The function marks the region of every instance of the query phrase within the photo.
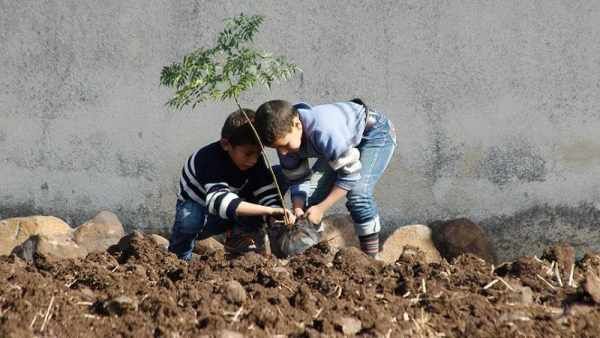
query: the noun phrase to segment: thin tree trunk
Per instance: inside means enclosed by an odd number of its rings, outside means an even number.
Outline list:
[[[287,209],[287,206],[276,177],[266,153],[265,148],[259,135],[252,122],[239,103],[237,97],[234,97],[234,100],[237,106],[247,120],[258,142],[266,165],[268,169],[271,174],[273,181],[275,185],[281,202],[284,209]],[[287,226],[291,226],[292,225],[284,210],[284,221]]]

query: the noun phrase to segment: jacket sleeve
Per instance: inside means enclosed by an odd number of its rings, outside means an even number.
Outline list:
[[[317,131],[313,133],[313,143],[315,147],[327,160],[332,169],[337,172],[336,186],[348,191],[352,189],[356,183],[360,180],[362,174],[360,174],[362,166],[360,159],[360,152],[357,148],[347,145],[343,138],[333,132],[324,133],[326,132]]]
[[[301,158],[298,153],[289,153],[285,155],[278,153],[282,171],[289,184],[290,195],[292,200],[297,199],[306,200],[306,192],[304,192],[300,189],[300,185],[308,180],[312,172],[310,168],[308,158]]]

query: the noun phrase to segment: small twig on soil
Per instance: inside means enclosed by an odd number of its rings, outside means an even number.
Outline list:
[[[545,262],[541,260],[541,259],[536,256],[538,255],[534,255],[534,259],[540,263],[544,265],[545,265]]]
[[[422,283],[421,289],[422,287],[422,291],[425,295],[427,292],[426,283],[426,279],[424,278],[423,277],[422,281],[421,285]]]
[[[555,290],[555,287],[545,279],[541,276],[538,274],[536,274],[536,276],[548,285],[551,289]]]
[[[115,272],[119,267],[119,265],[116,265],[111,271],[111,272]]]
[[[492,277],[494,274],[495,268],[494,264],[491,264],[491,273]]]
[[[568,286],[573,287],[574,287],[574,279],[573,281],[574,273],[574,264],[572,264],[570,271],[569,281],[568,282]]]
[[[31,323],[30,324],[29,328],[32,329],[39,315],[40,316],[44,314],[42,314],[38,311],[34,316],[34,317]]]
[[[320,308],[313,317],[313,319],[317,319],[323,310],[323,308]]]
[[[500,280],[497,278],[495,279],[491,282],[484,286],[483,289],[486,290],[488,289],[498,282]]]
[[[386,334],[385,337],[387,338],[391,337],[392,329],[391,327]]]
[[[554,273],[554,269],[556,262],[554,261],[552,261],[551,266],[547,269],[546,274],[549,275],[553,275]]]
[[[82,301],[78,302],[75,304],[78,305],[92,306],[93,304],[92,302]]]
[[[562,287],[563,287],[562,279],[561,279],[559,266],[558,262],[555,266],[555,272],[558,282],[561,288]]]
[[[285,317],[282,312],[278,306],[275,306],[277,310],[281,317],[281,318]]]
[[[515,291],[513,287],[504,280],[503,278],[499,277],[498,278],[506,287],[512,291]]]
[[[19,285],[9,284],[9,288],[11,289],[15,289],[19,291],[22,291],[22,289]]]
[[[336,298],[340,298],[342,294],[343,290],[343,288],[342,287],[338,285],[339,286],[336,286],[337,291],[336,294]]]
[[[281,286],[285,288],[292,293],[294,293],[294,290],[286,284],[284,283],[280,283]]]
[[[411,293],[412,292],[408,291],[403,295],[402,296],[403,298],[407,298]]]
[[[87,314],[83,314],[83,317],[86,318],[93,319],[97,319],[98,317],[93,315]]]
[[[50,312],[54,301],[54,297],[53,295],[51,299],[45,315],[44,321],[41,328],[41,332],[43,332],[49,319]]]
[[[71,288],[78,280],[76,277],[75,279],[72,279],[74,280],[70,282],[65,284],[65,285],[67,288]]]
[[[233,317],[232,320],[234,322],[238,321],[238,319],[243,310],[243,306],[240,306],[240,307],[236,312]]]

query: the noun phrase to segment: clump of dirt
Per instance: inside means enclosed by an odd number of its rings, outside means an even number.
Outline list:
[[[462,255],[449,262],[427,265],[418,249],[408,247],[395,264],[387,265],[370,258],[355,248],[345,248],[335,253],[324,242],[287,261],[252,253],[229,258],[219,251],[203,254],[188,264],[165,251],[147,236],[137,232],[106,252],[88,255],[85,259],[54,260],[38,257],[28,264],[12,256],[0,256],[0,337],[58,336],[63,337],[93,336],[154,337],[221,336],[226,333],[237,332],[250,337],[285,335],[293,337],[326,337],[356,334],[362,336],[470,336],[479,337],[502,336],[595,336],[600,330],[600,308],[585,287],[588,273],[599,274],[600,256],[590,253],[574,265],[572,278],[560,269],[560,280],[551,263],[561,261],[561,256],[527,257],[496,267],[473,255]]]

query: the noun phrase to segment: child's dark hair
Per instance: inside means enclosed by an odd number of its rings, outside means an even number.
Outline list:
[[[256,115],[256,120],[255,125],[262,140],[267,145],[272,145],[274,141],[292,130],[293,122],[294,117],[298,117],[298,112],[289,102],[282,100],[273,100],[262,104],[257,110]]]
[[[226,119],[221,132],[221,138],[227,139],[231,145],[235,146],[244,145],[258,145],[258,142],[254,134],[248,121],[244,115],[240,110],[238,110],[231,113]],[[243,109],[250,121],[254,122],[255,116],[255,111],[248,109]]]

